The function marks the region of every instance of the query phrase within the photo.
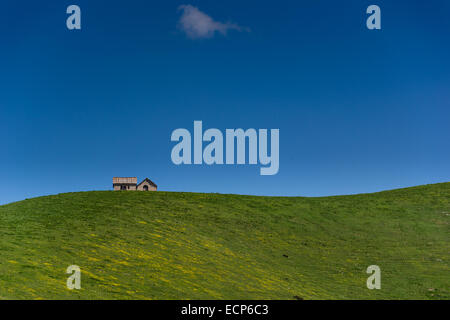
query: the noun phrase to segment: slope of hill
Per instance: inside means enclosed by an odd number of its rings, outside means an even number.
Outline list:
[[[30,199],[0,207],[0,297],[10,299],[299,299],[450,299],[450,275],[449,252],[450,182],[368,194],[314,198],[290,197],[265,197],[211,194],[155,192],[117,192],[107,191],[72,193]],[[366,286],[366,267],[374,264],[381,267],[381,290],[368,290]],[[81,269],[81,290],[67,290],[66,285],[66,267],[77,264]]]

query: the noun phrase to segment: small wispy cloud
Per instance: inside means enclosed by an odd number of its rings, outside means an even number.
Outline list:
[[[190,38],[195,39],[207,38],[211,38],[218,32],[223,35],[226,35],[229,30],[244,31],[249,31],[249,29],[238,25],[234,23],[228,22],[224,23],[216,21],[211,17],[197,8],[191,5],[182,5],[177,8],[183,12],[178,23],[179,28]]]

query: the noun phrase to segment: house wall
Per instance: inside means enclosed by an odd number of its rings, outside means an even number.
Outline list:
[[[113,190],[115,191],[119,191],[121,190],[121,186],[124,185],[128,188],[125,190],[137,190],[136,185],[124,184],[114,184],[113,186]]]
[[[148,187],[148,191],[157,191],[157,188],[156,188],[151,184],[146,181],[144,181],[144,182],[137,186],[137,190],[140,191],[144,191],[144,186],[147,186]]]

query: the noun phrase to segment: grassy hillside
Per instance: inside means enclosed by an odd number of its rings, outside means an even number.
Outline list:
[[[0,298],[9,299],[286,299],[420,299],[450,299],[450,293],[450,182],[370,194],[315,198],[265,197],[188,193],[108,191],[73,193],[30,199],[0,207]],[[365,269],[373,263],[381,267],[382,290],[367,290]],[[82,273],[81,291],[66,289],[66,267],[74,264],[80,266]]]

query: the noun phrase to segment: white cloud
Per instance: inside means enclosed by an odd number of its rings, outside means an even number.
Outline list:
[[[234,23],[228,22],[224,23],[213,20],[210,16],[199,10],[198,8],[191,5],[181,5],[178,9],[183,11],[179,21],[179,28],[186,33],[187,37],[194,39],[207,38],[211,38],[218,32],[225,36],[229,30],[244,31],[249,31],[249,29],[240,26]]]

